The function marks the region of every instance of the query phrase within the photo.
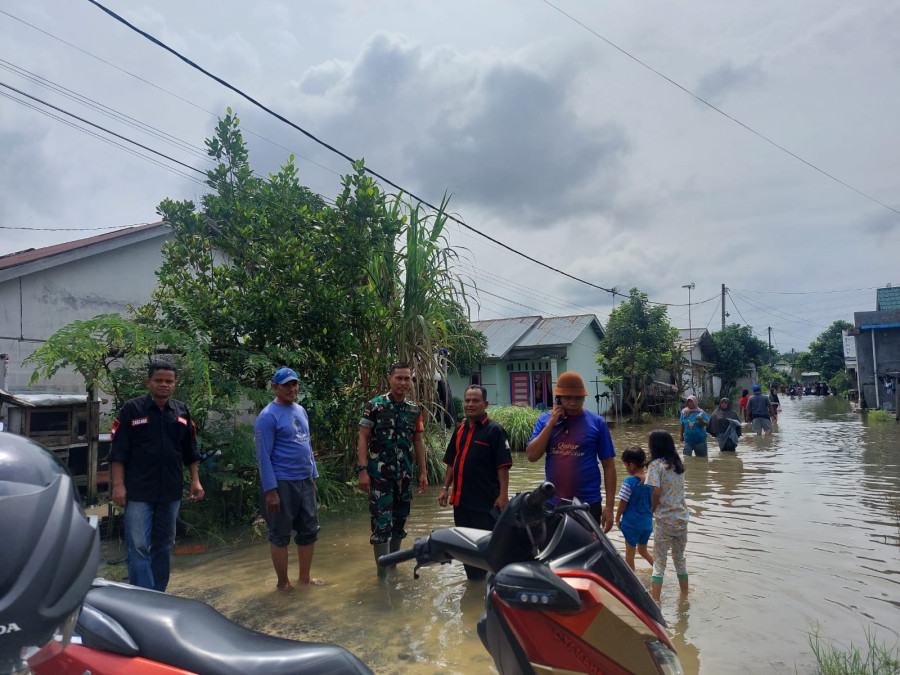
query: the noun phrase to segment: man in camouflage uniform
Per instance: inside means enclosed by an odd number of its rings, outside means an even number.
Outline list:
[[[357,446],[359,489],[368,493],[372,533],[370,541],[374,546],[375,558],[400,549],[402,539],[406,536],[405,523],[410,511],[412,495],[412,449],[419,467],[418,493],[423,495],[427,487],[427,478],[421,407],[405,397],[412,384],[412,371],[407,363],[393,363],[388,379],[390,391],[367,402],[363,407]],[[379,567],[378,575],[383,578],[388,571]]]

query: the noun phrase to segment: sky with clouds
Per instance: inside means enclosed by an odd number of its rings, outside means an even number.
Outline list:
[[[187,3],[174,0],[109,0],[106,6],[327,142],[434,204],[449,192],[452,211],[469,225],[540,261],[604,288],[639,288],[669,307],[672,325],[720,327],[720,285],[728,286],[727,321],[747,324],[783,351],[803,349],[832,322],[874,307],[875,287],[900,282],[896,252],[900,251],[900,4],[877,1],[807,0],[735,4],[712,1],[631,3],[566,0],[260,2]],[[347,163],[108,17],[86,0],[5,0],[0,7],[0,81],[203,170],[203,143],[228,105],[239,114],[256,171],[267,174],[294,153],[304,183],[327,197],[335,196]],[[45,106],[0,86],[0,255],[97,234],[110,228],[158,220],[154,208],[164,198],[197,199],[206,189],[200,176],[162,159],[148,160],[73,127],[84,123],[53,119],[9,97],[46,111]],[[594,313],[604,322],[612,306],[611,295],[533,264],[455,225],[448,238],[460,251],[460,271],[472,285],[473,318]],[[127,118],[102,115],[98,103]]]

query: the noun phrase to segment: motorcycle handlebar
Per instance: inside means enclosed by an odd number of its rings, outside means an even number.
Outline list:
[[[555,486],[551,483],[546,481],[525,496],[525,502],[527,506],[534,508],[542,506],[544,503],[555,495]]]
[[[383,555],[378,558],[377,563],[380,567],[387,567],[416,558],[416,548],[408,548],[410,549],[401,550]]]

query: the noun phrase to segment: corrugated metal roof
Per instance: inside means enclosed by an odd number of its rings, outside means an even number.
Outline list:
[[[880,288],[876,290],[876,311],[900,310],[900,286],[896,287],[892,287]]]
[[[490,358],[504,359],[512,348],[565,345],[572,344],[587,327],[592,325],[598,336],[602,337],[602,329],[595,315],[590,314],[565,317],[552,317],[528,316],[470,322],[473,329],[481,331],[488,339],[487,353]]]
[[[599,322],[593,314],[562,317],[541,318],[522,339],[515,346],[520,347],[526,347],[560,345],[567,345],[573,343],[578,337],[592,322],[596,323],[595,329],[598,333],[598,337],[602,336],[602,331],[599,327]]]
[[[487,353],[490,358],[502,358],[516,345],[518,341],[541,317],[537,316],[526,316],[503,319],[497,319],[471,322],[471,327],[483,333],[488,340]]]

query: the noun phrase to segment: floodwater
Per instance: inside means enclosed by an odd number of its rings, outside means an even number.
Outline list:
[[[811,673],[814,661],[806,638],[813,629],[845,646],[865,644],[867,630],[892,647],[900,637],[900,427],[894,422],[866,425],[845,401],[833,397],[790,400],[785,396],[777,431],[769,438],[744,435],[736,453],[722,454],[710,438],[710,458],[686,458],[686,491],[691,515],[687,552],[691,589],[686,599],[680,600],[674,575],[663,583],[662,609],[686,673]],[[467,581],[460,564],[423,568],[415,581],[411,562],[401,566],[386,583],[376,579],[366,511],[350,514],[323,514],[313,565],[313,575],[327,578],[331,585],[282,596],[273,593],[275,578],[265,541],[235,550],[176,557],[169,592],[203,600],[239,623],[259,631],[295,639],[333,642],[354,652],[377,673],[496,673],[476,634],[476,625],[483,606],[483,583]],[[415,499],[408,527],[412,538],[452,524],[452,510],[437,507],[437,487]],[[534,486],[543,478],[543,461],[533,465],[517,454],[510,481],[511,494]],[[644,442],[651,427],[622,427],[611,430],[617,450]],[[650,567],[638,557],[637,576],[649,586]],[[618,549],[625,551],[620,532],[609,534]],[[292,546],[290,561],[293,577],[297,558]],[[665,426],[677,434],[676,423]]]

